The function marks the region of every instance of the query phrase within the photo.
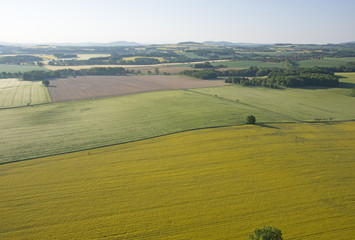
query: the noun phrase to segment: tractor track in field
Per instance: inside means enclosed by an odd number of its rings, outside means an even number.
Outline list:
[[[200,94],[207,96],[213,97],[226,101],[234,103],[239,104],[253,108],[260,110],[265,111],[272,114],[283,117],[295,122],[303,123],[307,123],[307,122],[296,119],[280,113],[272,111],[268,109],[260,107],[243,102],[239,101],[239,100],[237,101],[222,97],[216,95],[212,95],[207,93],[204,93],[196,91],[189,89],[185,89],[183,90],[195,93]]]

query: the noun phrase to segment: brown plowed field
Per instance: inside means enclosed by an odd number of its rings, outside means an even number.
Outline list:
[[[116,96],[128,94],[160,90],[195,88],[228,85],[222,80],[199,80],[187,77],[154,75],[155,76],[142,75],[137,76],[84,76],[73,78],[74,77],[50,80],[50,84],[48,88],[53,102],[57,102],[88,99]]]

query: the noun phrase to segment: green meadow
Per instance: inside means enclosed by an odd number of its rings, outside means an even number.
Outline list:
[[[316,66],[321,67],[336,67],[344,65],[349,62],[355,62],[355,57],[346,57],[342,58],[331,58],[317,59],[305,60],[296,62],[298,67],[312,67]]]
[[[23,72],[27,72],[31,71],[36,70],[48,71],[49,70],[43,67],[35,66],[17,65],[0,64],[0,72],[7,72],[12,73]]]

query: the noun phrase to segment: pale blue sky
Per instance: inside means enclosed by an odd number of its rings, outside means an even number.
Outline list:
[[[184,41],[220,41],[262,43],[318,43],[322,44],[355,41],[355,0],[263,0],[165,0],[85,0],[0,0],[0,41],[28,43],[69,42],[98,42],[131,41],[142,43],[174,43]]]

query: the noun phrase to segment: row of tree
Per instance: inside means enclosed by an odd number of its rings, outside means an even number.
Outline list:
[[[38,70],[27,72],[22,74],[22,79],[28,81],[39,81],[48,79],[59,78],[63,78],[71,76],[85,76],[87,75],[110,76],[125,75],[130,72],[121,67],[116,68],[108,67],[109,68],[101,67],[94,67],[96,68],[84,69],[77,70],[69,69],[65,69],[53,71],[36,71]]]
[[[245,86],[259,86],[276,88],[277,87],[300,87],[308,85],[314,86],[318,86],[335,87],[339,85],[339,81],[338,77],[333,74],[335,73],[326,68],[303,68],[281,69],[262,69],[263,73],[268,73],[266,78],[255,78],[249,79],[245,77],[257,77],[261,75],[256,74],[261,72],[254,67],[253,67],[244,72],[246,74],[242,77],[228,77],[225,81],[229,83],[233,83],[238,84]]]
[[[179,73],[182,75],[184,75],[196,78],[203,79],[214,79],[218,77],[218,71],[217,71],[213,69],[206,69],[202,70],[185,70]]]
[[[43,61],[43,58],[35,56],[29,55],[17,55],[15,56],[9,56],[1,57],[0,60],[0,64],[13,64],[18,65],[32,63],[40,61]]]
[[[202,79],[213,79],[219,77],[217,76],[227,77],[225,82],[239,84],[246,86],[259,86],[276,88],[277,87],[300,87],[308,85],[313,86],[335,87],[339,85],[339,80],[337,76],[335,76],[332,68],[317,67],[309,68],[292,68],[288,69],[268,68],[250,67],[249,69],[235,70],[218,71],[214,69],[192,70],[186,70],[181,72],[180,74]],[[344,70],[342,69],[352,70],[352,64],[349,64],[344,67],[339,67],[335,70]],[[259,77],[264,76],[263,79]]]
[[[10,72],[0,72],[0,79],[11,78],[22,78],[23,73],[19,72],[12,73]]]
[[[59,59],[60,57],[60,59],[71,58],[75,58],[79,57],[75,54],[68,54],[60,53],[56,53],[53,55]]]
[[[193,62],[200,61],[200,59],[194,59],[181,55],[174,53],[167,53],[155,52],[153,53],[139,53],[140,57],[137,57],[133,60],[125,60],[125,58],[133,57],[136,55],[130,54],[111,54],[111,56],[106,57],[102,57],[92,58],[85,60],[72,60],[74,59],[66,60],[53,60],[48,63],[49,65],[58,66],[68,66],[91,65],[147,65],[158,64],[162,62],[158,58],[164,58],[164,62],[169,63]]]
[[[197,68],[214,68],[214,67],[210,62],[206,62],[204,63],[198,63],[194,64],[194,66],[192,67]]]

